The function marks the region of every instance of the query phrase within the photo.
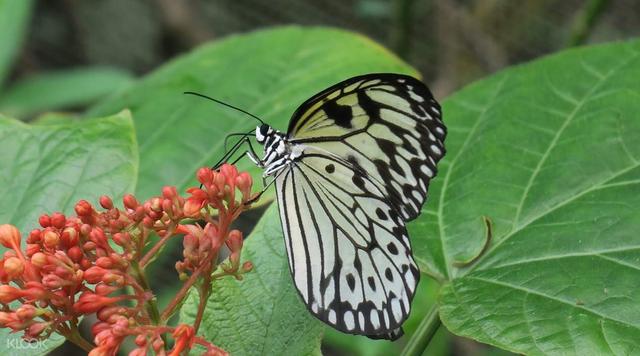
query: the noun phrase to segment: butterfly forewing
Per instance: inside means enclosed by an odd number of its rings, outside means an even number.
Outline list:
[[[311,312],[324,321],[345,332],[369,335],[386,334],[398,328],[407,317],[419,277],[419,272],[411,254],[410,245],[403,220],[375,184],[347,163],[314,149],[308,149],[297,163],[290,170],[278,177],[276,181],[280,211],[291,272],[297,289]]]
[[[424,84],[409,76],[390,74],[372,74],[353,78],[327,89],[308,100],[295,113],[290,123],[288,134],[291,142],[313,147],[347,162],[355,170],[364,172],[396,209],[405,221],[417,217],[426,198],[429,182],[436,174],[436,164],[444,154],[444,140],[447,132],[441,120],[440,107]]]

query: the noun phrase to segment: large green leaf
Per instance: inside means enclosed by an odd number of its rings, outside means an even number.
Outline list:
[[[75,107],[92,103],[115,92],[131,82],[132,78],[130,74],[121,70],[104,67],[89,67],[38,74],[18,82],[0,96],[0,111],[7,115],[21,117],[47,110],[61,109],[71,107]]]
[[[16,225],[21,231],[26,232],[37,226],[38,216],[43,213],[51,213],[57,211],[72,213],[74,205],[80,198],[96,202],[99,197],[104,194],[118,198],[135,189],[138,162],[137,149],[130,113],[125,111],[114,116],[62,124],[28,125],[14,119],[0,118],[0,197],[0,223],[10,223]]]
[[[448,154],[434,183],[431,198],[421,219],[410,227],[415,248],[423,268],[446,282],[440,296],[442,322],[455,333],[517,352],[537,354],[632,354],[640,351],[640,131],[640,43],[635,41],[572,50],[505,71],[468,87],[445,101],[443,110],[449,130],[447,142]],[[486,239],[483,215],[493,221],[493,241],[475,264],[463,266],[481,252]]]
[[[0,87],[2,86],[11,68],[14,59],[20,48],[26,31],[34,1],[32,0],[0,0]]]
[[[134,189],[137,175],[137,150],[130,113],[125,111],[110,117],[60,124],[28,125],[16,120],[0,117],[0,197],[0,224],[9,223],[16,225],[24,234],[36,227],[39,214],[57,211],[72,213],[75,202],[80,199],[87,199],[94,202],[103,194],[118,197]],[[44,355],[64,342],[63,336],[55,335],[46,340],[30,344],[21,340],[21,333],[9,333],[9,329],[0,329],[0,354]]]
[[[234,355],[296,355],[319,354],[322,324],[308,312],[296,292],[288,269],[281,228],[277,210],[273,205],[265,214],[246,241],[243,250],[243,260],[250,260],[256,267],[241,282],[228,277],[215,282],[205,311],[200,333],[207,339]],[[180,322],[193,322],[197,308],[197,293],[193,293],[181,308]]]
[[[371,72],[401,72],[415,74],[413,70],[385,49],[365,38],[350,32],[321,28],[287,27],[237,36],[200,48],[170,63],[122,93],[91,110],[89,115],[107,115],[128,107],[132,110],[139,142],[141,159],[138,193],[143,197],[151,196],[164,184],[178,185],[179,190],[193,183],[193,173],[197,168],[214,164],[224,154],[223,139],[229,132],[246,132],[255,128],[256,121],[240,113],[196,97],[181,95],[185,91],[195,91],[226,101],[257,115],[278,129],[286,130],[289,119],[295,108],[314,93],[349,76]],[[239,163],[242,169],[249,169],[257,176],[261,173],[247,159]]]

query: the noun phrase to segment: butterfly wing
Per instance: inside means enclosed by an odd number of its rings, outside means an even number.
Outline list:
[[[446,129],[441,119],[440,107],[426,86],[415,78],[397,74],[370,74],[346,80],[319,93],[303,103],[293,115],[288,131],[290,141],[317,149],[346,162],[369,179],[393,205],[405,221],[416,218],[426,198],[429,182],[437,172],[436,165],[445,152],[444,143]]]
[[[318,318],[344,332],[374,337],[395,339],[401,335],[400,326],[408,316],[411,302],[419,279],[419,271],[413,259],[404,222],[385,196],[369,178],[354,170],[348,163],[313,149],[306,149],[301,159],[276,178],[277,194],[290,269],[297,289],[310,311]]]

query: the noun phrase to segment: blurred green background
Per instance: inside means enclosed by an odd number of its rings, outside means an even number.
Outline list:
[[[522,0],[518,1],[496,0],[477,1],[449,0],[297,0],[247,1],[216,0],[47,0],[36,2],[23,46],[17,53],[16,62],[8,78],[10,84],[15,84],[41,73],[91,66],[105,66],[99,79],[91,80],[90,92],[78,90],[77,98],[39,98],[36,109],[60,105],[66,109],[76,108],[125,82],[128,75],[137,77],[149,72],[167,60],[203,43],[233,34],[283,24],[322,25],[348,29],[362,33],[389,48],[420,71],[439,99],[471,81],[510,65],[523,62],[575,44],[610,41],[640,35],[640,2],[629,0]],[[33,109],[25,110],[17,109],[15,114],[31,114]],[[6,96],[0,105],[7,114]],[[81,72],[76,74],[78,85],[82,84]],[[4,95],[19,96],[19,93],[5,91]],[[53,91],[51,95],[64,95]]]
[[[230,35],[283,24],[318,25],[348,29],[364,34],[388,48],[421,72],[437,98],[443,98],[470,82],[503,68],[575,45],[624,39],[640,35],[640,2],[631,0],[519,0],[456,1],[452,0],[274,0],[270,1],[196,0],[44,0],[27,2],[21,11],[31,12],[30,20],[23,25],[24,34],[0,34],[0,41],[7,36],[22,36],[24,40],[12,49],[0,44],[0,51],[14,51],[14,63],[6,73],[0,73],[0,112],[29,121],[41,113],[53,110],[80,113],[88,105],[124,87],[134,79],[150,72],[168,60],[204,43]],[[400,348],[327,330],[323,344],[323,352],[328,355],[380,355],[396,353]],[[430,355],[500,355],[506,352],[451,335],[441,327],[434,342],[424,353]],[[416,298],[434,300],[436,291],[435,284],[425,277]],[[257,212],[245,217],[244,225],[248,230],[261,214]],[[72,346],[64,346],[54,354],[80,353]],[[4,12],[0,21],[10,21],[19,15]],[[412,313],[422,315],[428,312],[418,305]],[[420,320],[409,320],[407,330],[415,328]],[[172,262],[163,267],[172,274]]]

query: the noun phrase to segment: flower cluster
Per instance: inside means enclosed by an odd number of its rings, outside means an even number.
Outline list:
[[[123,198],[124,209],[116,208],[109,197],[101,196],[98,209],[83,199],[75,205],[75,216],[66,216],[61,213],[40,216],[39,228],[31,231],[26,239],[26,250],[21,249],[21,233],[12,225],[0,225],[0,243],[9,249],[0,260],[0,326],[23,332],[26,340],[45,339],[55,331],[94,355],[114,355],[126,337],[134,337],[137,347],[131,355],[145,355],[152,350],[158,354],[178,355],[198,343],[207,348],[206,354],[225,354],[222,350],[196,335],[210,291],[212,279],[231,274],[238,278],[253,267],[248,261],[240,267],[240,256],[243,238],[240,231],[230,229],[231,224],[256,196],[251,196],[252,178],[246,173],[239,173],[234,166],[224,165],[217,171],[202,167],[197,174],[201,187],[187,189],[189,195],[185,200],[174,187],[164,187],[161,195],[141,203],[131,194]],[[176,262],[176,268],[185,285],[161,313],[143,271],[169,238],[183,238],[183,260]],[[165,326],[166,322],[181,304],[189,289],[198,282],[201,301],[194,325]],[[77,329],[80,317],[95,313],[97,320],[92,327],[94,345],[83,338]],[[231,250],[228,262],[217,265],[219,252],[224,244]],[[171,350],[162,337],[169,333],[175,341]],[[156,234],[160,239],[151,239]]]

